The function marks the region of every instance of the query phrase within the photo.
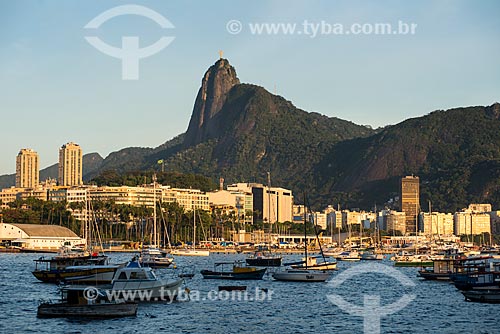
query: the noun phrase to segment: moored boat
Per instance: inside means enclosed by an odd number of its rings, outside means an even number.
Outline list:
[[[245,259],[246,263],[251,266],[264,267],[277,267],[281,266],[282,258],[279,254],[273,254],[267,250],[259,250]]]
[[[291,268],[294,269],[300,269],[317,270],[321,271],[324,270],[336,270],[337,268],[337,262],[327,261],[325,260],[321,262],[318,262],[318,258],[314,256],[309,256],[308,255],[307,260],[303,257],[301,262],[295,264],[291,264]]]
[[[158,278],[150,267],[143,267],[134,259],[126,266],[117,270],[113,279],[111,286],[107,291],[114,299],[119,298],[128,301],[138,300],[139,301],[167,301],[176,299],[183,281],[182,279],[164,280]]]
[[[287,270],[279,271],[273,273],[273,278],[278,281],[305,282],[324,282],[331,276],[330,272],[326,271],[313,271],[301,269],[285,269]]]
[[[258,280],[262,279],[267,269],[268,268],[260,268],[243,266],[243,264],[240,260],[235,262],[217,262],[214,266],[214,270],[202,270],[201,273],[204,279],[220,279],[243,280]],[[226,269],[229,265],[230,269]]]
[[[492,289],[490,290],[474,290],[462,291],[462,293],[467,301],[479,302],[484,303],[500,303],[500,289]]]
[[[89,298],[86,294],[86,290],[82,287],[65,287],[61,289],[61,302],[56,303],[48,302],[43,302],[38,306],[37,317],[64,317],[87,318],[112,318],[132,316],[136,316],[138,305],[135,303],[127,303],[123,301],[109,301],[106,294],[96,289],[96,295]]]

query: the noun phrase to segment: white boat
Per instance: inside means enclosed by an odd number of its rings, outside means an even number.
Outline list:
[[[202,250],[196,249],[196,209],[193,205],[193,241],[192,248],[176,249],[174,249],[169,253],[173,255],[188,256],[209,256],[210,254],[211,253],[207,250]]]
[[[111,287],[108,291],[108,295],[113,297],[113,299],[123,299],[127,301],[131,301],[135,300],[142,301],[166,301],[175,299],[183,281],[182,279],[164,280],[158,279],[150,267],[142,267],[139,262],[133,260],[125,267],[118,269],[113,279]]]
[[[361,259],[361,258],[360,254],[356,251],[345,251],[335,255],[335,257],[336,259],[342,261],[360,261]]]
[[[188,256],[209,256],[210,254],[211,253],[207,250],[186,249],[175,249],[170,252],[171,255]]]
[[[273,279],[280,281],[305,282],[325,282],[331,275],[331,271],[320,269],[314,270],[310,269],[307,265],[309,261],[305,261],[303,268],[297,269],[287,269],[279,271],[273,273]],[[306,210],[304,210],[304,259],[310,260],[307,253],[308,248],[306,224],[307,218]],[[306,201],[304,196],[304,206],[306,205]],[[319,244],[319,237],[318,242]]]
[[[361,260],[382,260],[384,259],[384,255],[382,254],[378,254],[373,251],[365,251],[361,253]]]
[[[174,258],[168,257],[166,252],[159,249],[155,247],[149,247],[142,250],[140,255],[139,260],[142,266],[146,266],[154,268],[164,268],[170,266],[174,262]]]
[[[287,269],[273,273],[273,277],[275,280],[282,281],[309,282],[324,282],[331,276],[330,272],[326,271],[317,271],[301,269]]]

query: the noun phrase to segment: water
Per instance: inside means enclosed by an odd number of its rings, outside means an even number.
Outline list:
[[[276,282],[266,275],[264,280],[240,282],[216,280],[203,280],[198,270],[213,268],[213,262],[243,259],[244,255],[214,255],[197,258],[177,258],[178,270],[191,264],[196,267],[196,277],[185,282],[194,297],[198,291],[200,300],[180,301],[172,303],[144,303],[140,305],[137,317],[107,320],[37,319],[36,312],[39,300],[57,299],[57,287],[50,284],[40,283],[32,276],[33,262],[41,254],[0,254],[0,333],[7,333],[241,333],[363,333],[363,318],[347,314],[329,301],[326,296],[330,294],[341,295],[346,301],[363,306],[363,295],[380,295],[382,306],[396,301],[405,293],[417,296],[405,309],[381,318],[381,333],[500,333],[499,305],[495,305],[466,302],[452,284],[442,282],[422,281],[416,276],[417,268],[396,268],[414,282],[415,286],[410,288],[404,287],[395,279],[385,275],[370,273],[351,278],[335,289],[327,283],[302,283]],[[221,285],[239,285],[247,285],[248,295],[255,300],[208,300],[207,294]],[[339,271],[334,274],[333,281],[339,273],[363,263],[338,262]],[[132,254],[111,254],[112,262],[125,262]],[[175,274],[173,269],[159,269],[158,276],[168,277]],[[256,290],[268,289],[268,294],[259,295],[263,300],[256,300]],[[285,261],[297,260],[300,256],[286,256]],[[391,262],[384,260],[380,263],[393,267]]]

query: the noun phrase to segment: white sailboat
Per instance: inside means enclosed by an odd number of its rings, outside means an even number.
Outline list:
[[[157,182],[156,173],[153,176],[153,200],[154,204],[153,209],[153,225],[152,244],[148,247],[142,249],[139,259],[140,265],[156,268],[162,268],[170,266],[173,263],[174,259],[170,257],[168,257],[166,252],[159,249],[160,242],[160,238],[157,223],[157,211],[156,204],[157,206],[156,193],[156,180]]]
[[[304,198],[304,242],[305,260],[304,267],[299,269],[287,269],[273,273],[273,277],[275,280],[282,281],[305,282],[325,282],[331,275],[331,271],[323,270],[312,270],[308,268],[308,263],[307,259],[309,259],[307,252],[308,243],[307,240],[307,231],[306,224],[307,220],[305,195]]]
[[[207,250],[197,250],[196,247],[196,208],[194,203],[193,206],[193,239],[192,248],[178,249],[173,249],[171,252],[172,255],[189,256],[209,256],[210,254],[211,253]]]

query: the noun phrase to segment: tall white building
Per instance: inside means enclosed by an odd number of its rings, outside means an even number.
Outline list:
[[[62,146],[59,150],[58,180],[59,186],[70,186],[81,185],[83,184],[82,177],[82,156],[83,156],[81,147],[77,144],[71,142]]]
[[[38,186],[39,182],[39,158],[38,153],[31,149],[21,149],[16,158],[16,188],[34,188]]]

